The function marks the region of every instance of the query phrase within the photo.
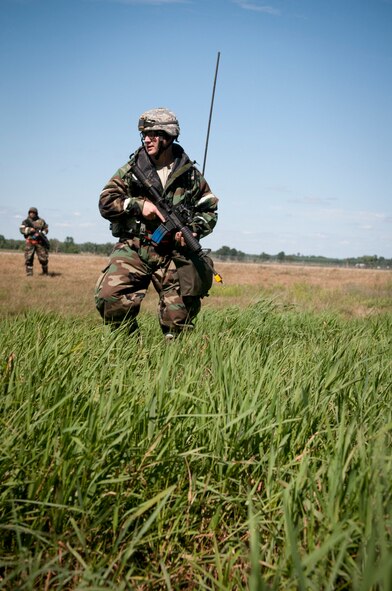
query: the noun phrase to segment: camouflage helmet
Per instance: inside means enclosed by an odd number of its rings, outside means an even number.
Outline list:
[[[141,133],[151,131],[162,131],[175,138],[179,137],[180,131],[179,123],[174,113],[165,108],[157,108],[146,111],[139,118],[138,128]]]
[[[38,215],[38,211],[37,208],[33,207],[30,207],[28,212],[29,214],[31,213],[35,213],[33,214]]]

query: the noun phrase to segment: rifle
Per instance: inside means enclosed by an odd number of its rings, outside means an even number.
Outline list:
[[[39,236],[44,246],[49,250],[50,248],[50,243],[48,239],[44,233],[40,229],[36,228],[35,227],[31,221],[27,219],[24,224],[29,227],[34,229],[35,231]]]
[[[170,233],[181,232],[186,245],[190,252],[190,258],[195,257],[205,263],[211,270],[216,281],[222,283],[222,277],[216,272],[210,259],[207,255],[207,251],[203,249],[201,245],[188,226],[191,220],[186,208],[180,205],[175,208],[166,201],[159,192],[137,166],[132,166],[131,171],[134,177],[148,190],[151,200],[165,219],[153,233],[151,239],[154,246],[158,246],[166,235]]]

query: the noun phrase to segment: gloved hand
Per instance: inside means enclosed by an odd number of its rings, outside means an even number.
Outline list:
[[[25,235],[35,234],[34,233],[36,232],[35,228],[30,227],[26,227],[25,231]]]

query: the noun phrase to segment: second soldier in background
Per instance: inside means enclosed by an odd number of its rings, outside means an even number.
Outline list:
[[[25,260],[26,276],[33,276],[33,270],[34,256],[36,254],[41,265],[43,275],[48,275],[49,242],[46,236],[48,232],[48,226],[45,220],[39,217],[37,208],[31,207],[28,212],[28,217],[24,220],[20,226],[20,231],[25,238]]]

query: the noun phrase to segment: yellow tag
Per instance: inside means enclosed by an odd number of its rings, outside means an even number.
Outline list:
[[[221,275],[217,273],[214,274],[215,281],[219,283],[223,283],[223,279]]]

